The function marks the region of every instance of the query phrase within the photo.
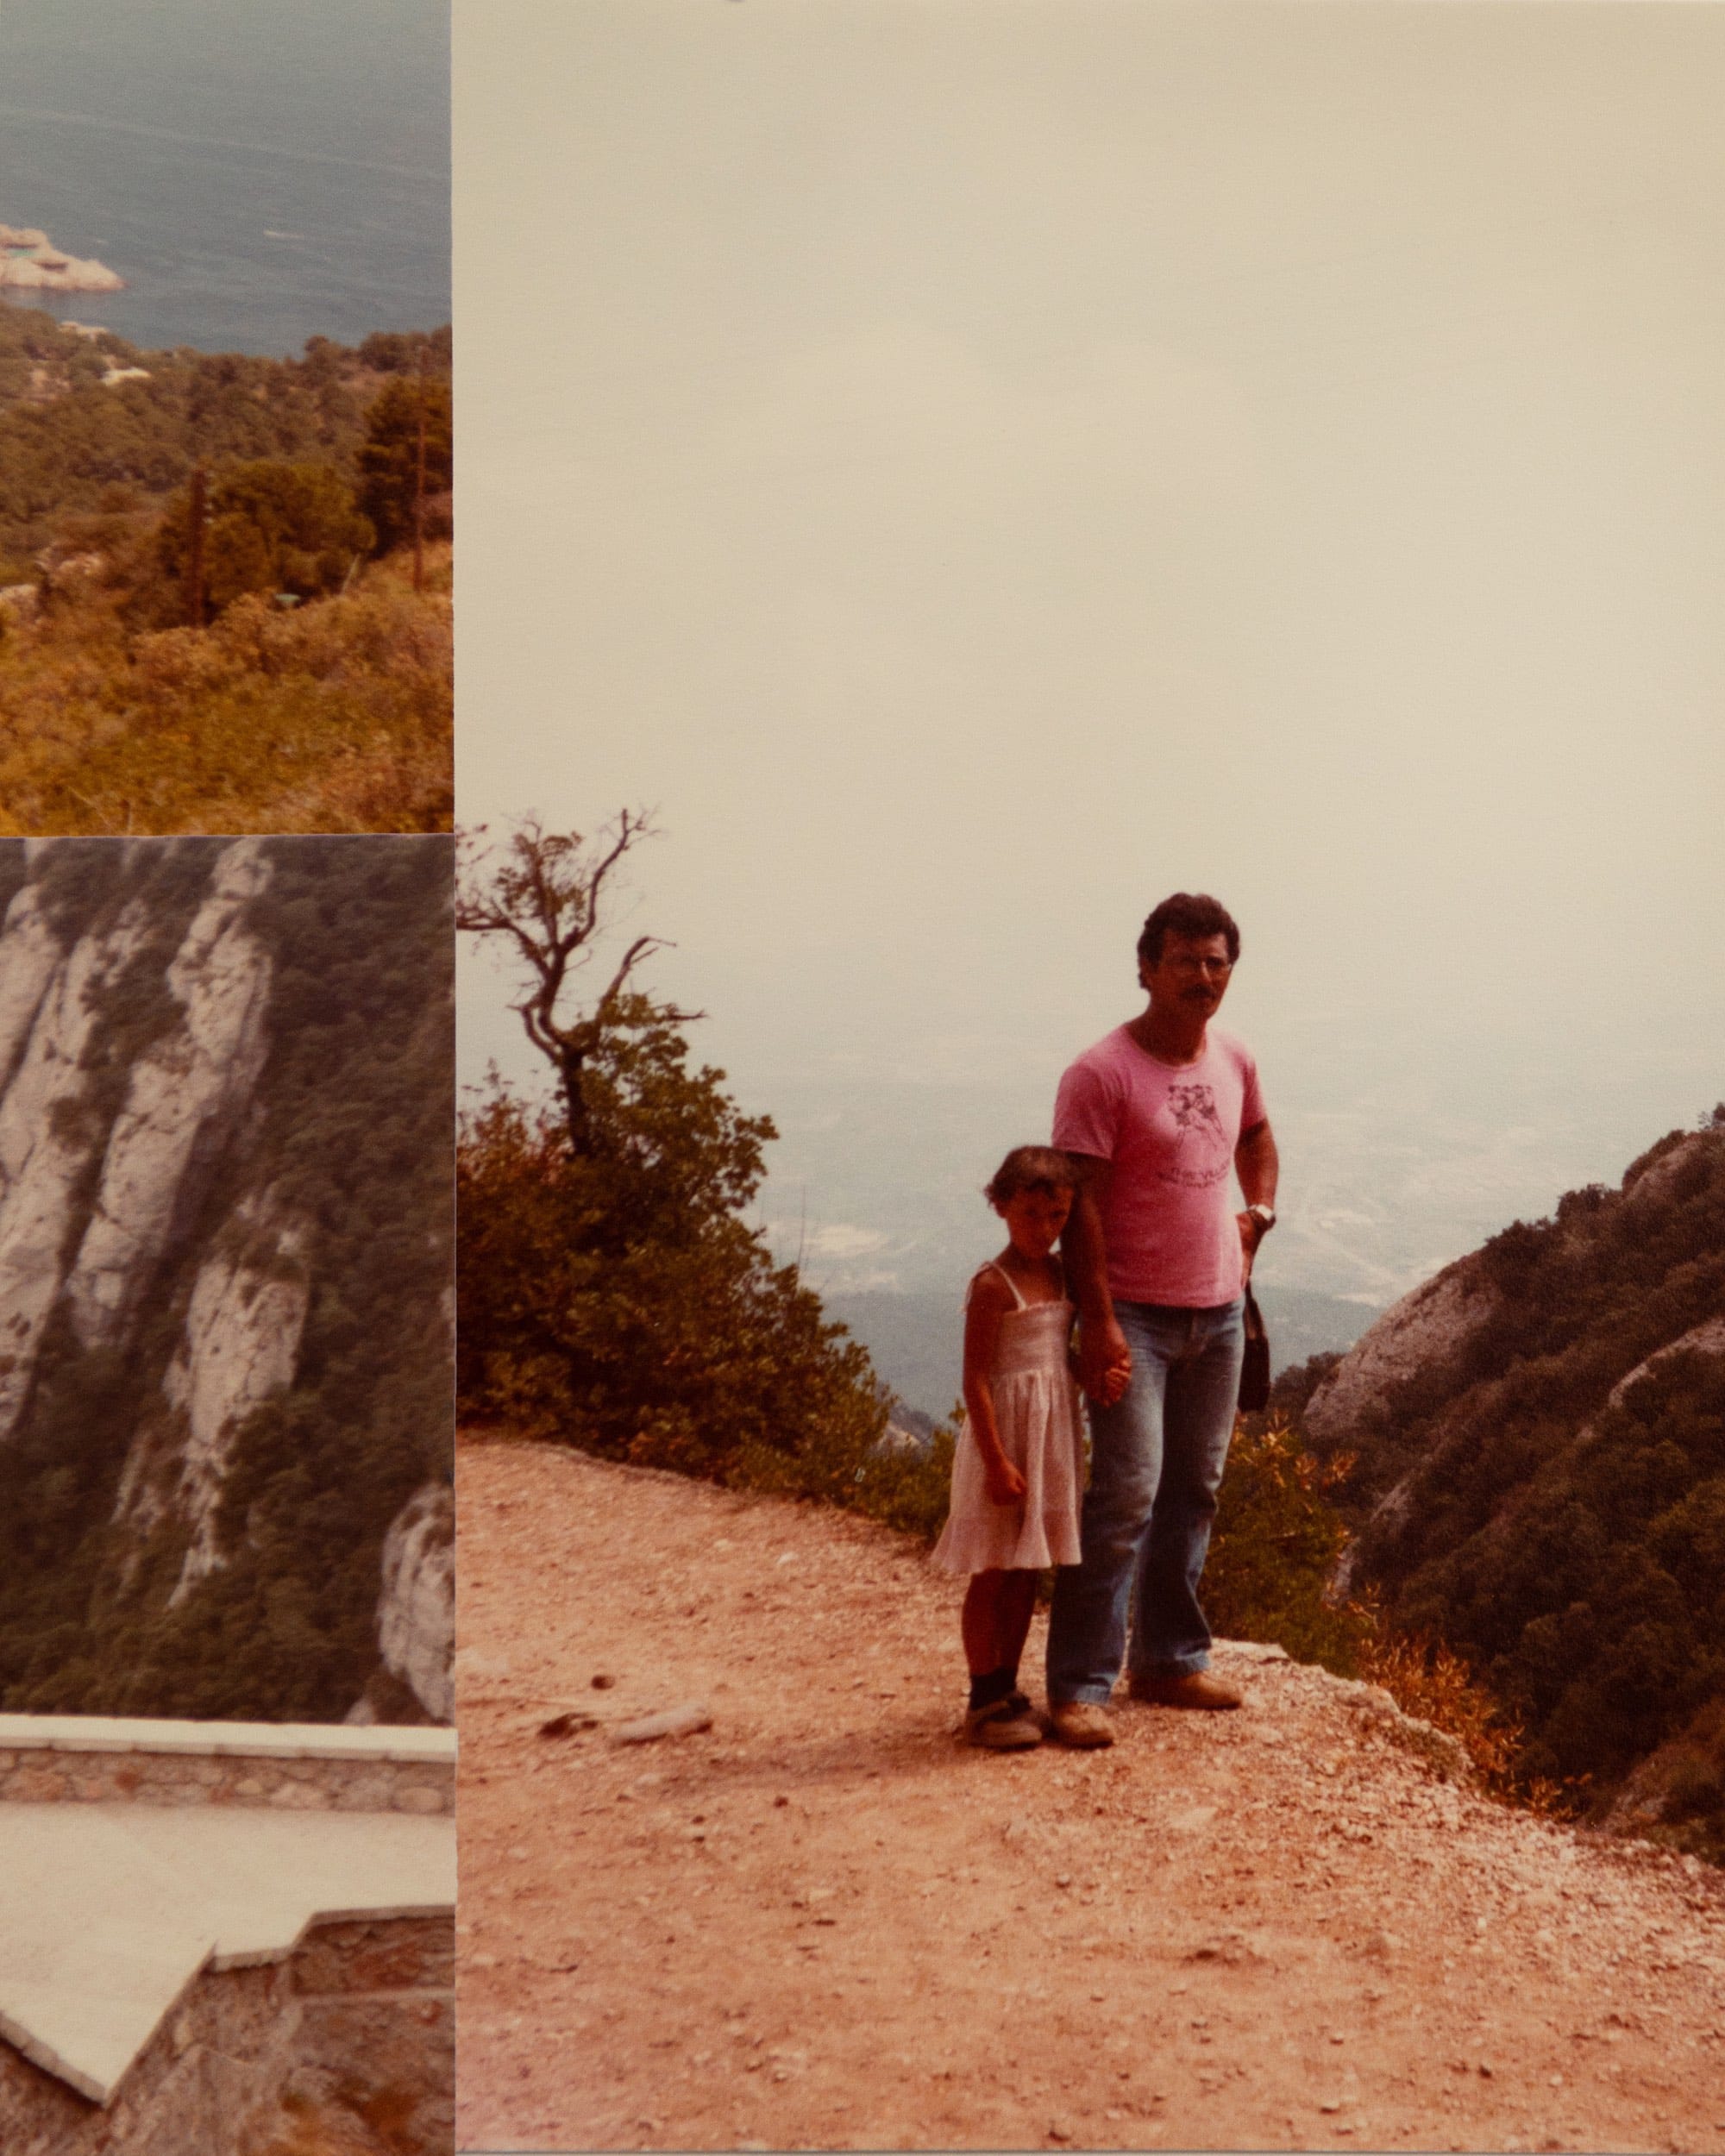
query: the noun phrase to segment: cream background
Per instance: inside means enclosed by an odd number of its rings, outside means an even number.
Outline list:
[[[1714,6],[973,0],[456,0],[455,123],[462,820],[594,826],[623,802],[656,805],[668,837],[640,856],[633,920],[676,940],[653,985],[712,1012],[697,1044],[784,1129],[764,1209],[826,1285],[938,1286],[988,1238],[975,1190],[1006,1144],[1040,1134],[1059,1065],[1133,1007],[1131,943],[1147,906],[1174,887],[1214,889],[1241,919],[1246,950],[1226,1016],[1257,1048],[1289,1165],[1272,1278],[1379,1300],[1519,1213],[1534,1215],[1725,1096],[1721,628],[1725,488],[1725,12]],[[530,1073],[498,971],[471,961],[463,977],[464,1059]]]

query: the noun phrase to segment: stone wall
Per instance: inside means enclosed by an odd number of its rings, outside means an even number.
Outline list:
[[[0,2040],[0,2146],[8,2156],[299,2156],[311,2149],[334,2156],[448,2156],[454,2145],[454,1914],[448,1917],[332,1921],[312,1927],[290,1956],[267,1965],[204,1972],[192,1984],[105,2108],[87,2102]]]
[[[263,1805],[283,1808],[437,1814],[454,1811],[455,1733],[448,1729],[213,1724],[81,1717],[0,1715],[0,1802],[135,1802],[168,1806]]]

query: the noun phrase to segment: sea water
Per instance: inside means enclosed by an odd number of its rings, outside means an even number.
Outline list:
[[[102,324],[137,344],[291,355],[317,334],[352,344],[372,330],[430,329],[449,319],[448,34],[442,0],[0,0],[0,222],[41,229],[68,255],[98,259],[128,281],[122,293],[10,296],[65,317]]]

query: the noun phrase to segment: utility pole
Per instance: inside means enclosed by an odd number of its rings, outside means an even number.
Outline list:
[[[423,575],[423,536],[426,460],[426,339],[422,335],[417,342],[417,432],[416,488],[414,507],[414,542],[413,588],[416,593],[422,592]]]
[[[190,538],[185,573],[185,609],[188,624],[198,630],[204,627],[204,536],[206,516],[206,474],[201,464],[194,467],[190,481],[189,519]]]

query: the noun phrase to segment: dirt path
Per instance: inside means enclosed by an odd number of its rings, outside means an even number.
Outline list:
[[[1217,1663],[1250,1690],[1245,1711],[1214,1717],[1125,1706],[1112,1752],[988,1757],[958,1745],[957,1591],[898,1539],[845,1517],[526,1446],[486,1444],[461,1452],[461,2148],[466,2151],[758,2147],[1725,2149],[1725,1876],[1634,1845],[1606,1844],[1507,1811],[1446,1782],[1367,1695],[1312,1670],[1226,1650]],[[639,1747],[614,1743],[608,1725],[693,1699],[712,1707],[711,1730]],[[547,1739],[539,1724],[564,1707],[600,1717],[599,1727]]]

